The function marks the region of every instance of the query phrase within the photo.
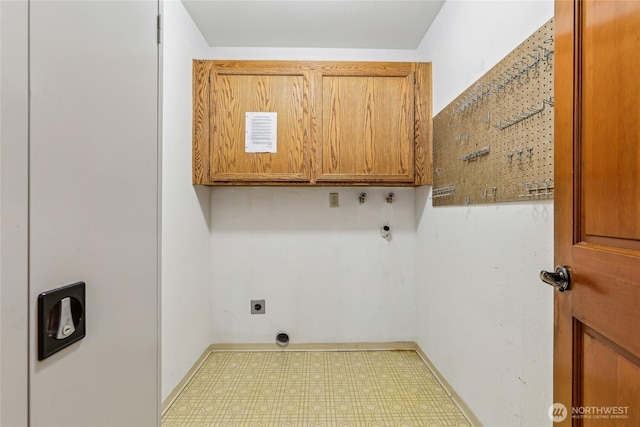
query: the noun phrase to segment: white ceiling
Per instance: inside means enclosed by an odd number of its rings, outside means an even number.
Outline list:
[[[187,10],[211,47],[280,47],[303,48],[350,48],[373,49],[416,49],[445,0],[235,0],[182,0]]]

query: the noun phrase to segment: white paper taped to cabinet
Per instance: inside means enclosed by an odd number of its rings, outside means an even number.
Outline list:
[[[245,152],[250,153],[277,153],[277,112],[246,112],[245,135]]]

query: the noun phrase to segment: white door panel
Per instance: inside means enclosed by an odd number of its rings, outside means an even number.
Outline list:
[[[28,356],[29,352],[28,303],[28,90],[28,2],[0,1],[0,164],[0,361],[0,426],[22,427],[28,424]]]
[[[31,427],[150,426],[159,424],[159,318],[158,307],[159,281],[158,270],[159,232],[158,92],[158,48],[156,42],[156,18],[159,3],[151,1],[68,1],[32,1],[30,9],[30,292],[31,331],[30,422]],[[82,280],[86,282],[86,338],[42,361],[37,361],[37,297],[40,292]]]

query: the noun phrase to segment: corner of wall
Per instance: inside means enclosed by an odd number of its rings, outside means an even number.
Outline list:
[[[163,67],[163,172],[162,243],[162,397],[163,401],[189,370],[194,362],[213,341],[213,328],[210,321],[211,305],[211,275],[208,267],[210,256],[210,188],[191,185],[191,144],[192,106],[191,69],[192,59],[206,57],[209,48],[180,0],[164,2]]]
[[[525,202],[507,204],[439,207],[431,207],[428,187],[416,190],[417,251],[418,255],[416,292],[418,333],[416,341],[436,367],[485,425],[548,425],[547,409],[552,402],[553,293],[538,283],[537,273],[553,263],[553,201]],[[433,63],[434,112],[438,112],[553,16],[553,2],[467,2],[447,1],[418,49],[419,58]]]

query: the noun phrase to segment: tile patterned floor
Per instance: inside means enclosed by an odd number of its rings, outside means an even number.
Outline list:
[[[162,418],[162,427],[238,426],[265,427],[269,426],[292,427],[364,426],[368,427],[389,426],[440,426],[471,427],[470,423],[463,415],[415,351],[396,351],[302,352],[286,351],[282,352],[212,352]]]

